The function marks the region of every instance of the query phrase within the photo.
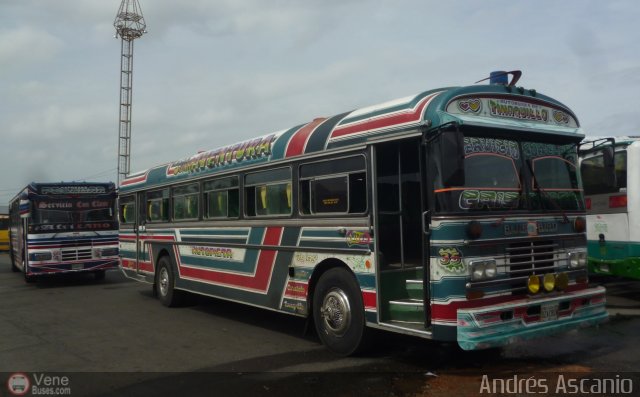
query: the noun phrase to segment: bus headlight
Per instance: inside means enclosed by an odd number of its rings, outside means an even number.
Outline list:
[[[537,293],[540,289],[540,280],[538,275],[531,275],[528,279],[527,283],[527,287],[529,291],[533,294]]]
[[[554,290],[556,285],[556,278],[555,274],[554,274],[548,273],[550,274],[545,274],[543,278],[543,283],[544,289],[548,292],[550,292]]]
[[[495,278],[497,273],[496,261],[493,259],[485,259],[481,260],[473,260],[469,263],[471,270],[471,276],[473,281]]]
[[[570,268],[576,268],[585,267],[587,262],[587,255],[586,251],[571,251],[573,252],[568,252],[568,264]]]
[[[109,247],[107,248],[94,248],[93,251],[93,257],[96,258],[101,258],[106,257],[117,256],[119,253],[119,249],[116,247]]]
[[[42,252],[38,252],[30,253],[29,256],[29,260],[32,261],[48,261],[52,260],[53,257],[51,252],[49,251],[44,251]]]

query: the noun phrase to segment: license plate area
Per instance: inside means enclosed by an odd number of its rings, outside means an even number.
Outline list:
[[[84,269],[84,265],[82,264],[71,264],[71,270],[82,270]]]
[[[552,302],[550,303],[546,303],[541,305],[540,317],[540,321],[543,322],[556,320],[558,317],[558,310],[559,306],[558,302]]]

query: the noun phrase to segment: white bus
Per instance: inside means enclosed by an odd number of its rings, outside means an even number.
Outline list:
[[[581,146],[581,167],[587,212],[588,261],[591,274],[613,275],[636,278],[640,277],[640,135],[629,137],[615,137],[595,139]],[[608,160],[615,164],[615,175],[606,175],[605,164]],[[613,152],[614,156],[607,155],[606,151]]]

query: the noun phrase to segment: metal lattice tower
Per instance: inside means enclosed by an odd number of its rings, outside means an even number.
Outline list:
[[[114,21],[114,26],[116,30],[116,38],[121,37],[121,66],[120,89],[119,132],[118,157],[118,183],[130,173],[131,131],[132,99],[132,83],[133,61],[134,40],[140,38],[143,34],[147,33],[146,26],[140,5],[138,0],[122,0],[118,12]]]

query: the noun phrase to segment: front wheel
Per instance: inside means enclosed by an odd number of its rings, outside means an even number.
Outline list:
[[[25,261],[23,259],[22,266],[23,270],[23,274],[25,282],[30,283],[34,283],[36,280],[37,282],[36,276],[27,274],[27,266]]]
[[[175,290],[175,279],[171,261],[168,256],[164,256],[159,259],[157,268],[155,285],[158,298],[164,306],[171,307],[176,307],[182,305],[185,299],[185,291]]]
[[[331,350],[341,355],[348,356],[362,351],[366,346],[367,339],[364,312],[364,308],[362,296],[359,286],[353,275],[343,268],[333,268],[324,273],[320,278],[313,295],[313,313],[316,330],[323,343]]]

